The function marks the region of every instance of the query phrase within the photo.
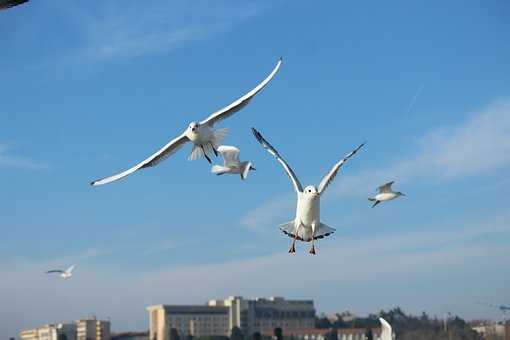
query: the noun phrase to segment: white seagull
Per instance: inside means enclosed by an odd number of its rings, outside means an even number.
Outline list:
[[[53,273],[60,273],[60,276],[65,279],[68,279],[72,277],[72,272],[75,267],[75,265],[71,265],[69,268],[64,271],[62,270],[51,270],[46,272],[46,274]]]
[[[380,340],[392,340],[392,328],[390,324],[384,319],[380,317],[379,320],[381,324],[382,330],[381,328],[381,333]]]
[[[382,202],[389,201],[401,196],[406,196],[405,194],[401,192],[397,192],[393,191],[391,187],[394,182],[395,181],[392,181],[378,187],[378,189],[379,193],[372,198],[368,198],[369,201],[373,201],[374,203],[372,206],[372,208]]]
[[[259,84],[249,92],[229,105],[215,112],[201,122],[191,122],[185,131],[180,135],[172,140],[158,151],[146,159],[129,169],[118,174],[91,182],[91,185],[96,186],[110,183],[125,177],[140,169],[155,166],[174,153],[181,147],[188,142],[193,142],[193,148],[188,160],[194,160],[203,156],[211,163],[208,153],[213,152],[217,157],[217,149],[227,132],[226,128],[214,130],[213,128],[215,124],[224,119],[229,117],[247,105],[255,95],[261,91],[272,79],[279,69],[282,62],[282,58],[280,58],[271,73]]]
[[[252,165],[251,161],[245,161],[241,162],[239,158],[240,150],[234,146],[230,146],[222,145],[216,150],[224,157],[224,165],[212,165],[211,172],[217,175],[230,174],[239,174],[244,181],[247,177],[250,170],[256,170]]]
[[[363,143],[337,163],[333,167],[323,178],[317,188],[312,185],[303,188],[299,180],[291,168],[278,152],[256,129],[252,128],[253,133],[258,142],[272,155],[273,155],[282,166],[292,182],[297,195],[297,203],[296,216],[294,220],[280,226],[281,230],[293,239],[288,253],[295,253],[295,241],[298,240],[306,242],[312,242],[312,246],[309,253],[316,254],[314,243],[315,239],[320,239],[334,233],[335,229],[320,222],[320,198],[328,186],[334,179],[341,166],[361,148],[366,143]]]

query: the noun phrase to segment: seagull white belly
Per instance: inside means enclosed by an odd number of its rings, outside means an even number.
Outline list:
[[[300,223],[302,227],[309,228],[311,229],[313,224],[318,227],[320,223],[320,200],[318,196],[312,199],[299,195],[298,198],[296,218],[296,224]]]
[[[394,193],[380,193],[375,196],[375,199],[379,201],[388,201],[393,199],[397,197],[398,196]]]

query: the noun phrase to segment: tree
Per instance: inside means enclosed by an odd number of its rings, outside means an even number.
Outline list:
[[[60,333],[58,336],[58,340],[66,340],[68,339],[66,334],[64,333]]]
[[[373,336],[372,329],[370,328],[368,328],[366,334],[365,333],[366,337],[366,340],[373,340]]]
[[[169,334],[169,339],[172,340],[180,340],[180,337],[176,328],[171,328]]]
[[[275,340],[283,340],[283,332],[281,328],[280,327],[276,327],[278,328],[275,328],[273,333],[275,338],[277,339]]]
[[[254,340],[261,340],[262,337],[260,332],[256,331],[258,332],[253,333],[252,338]]]
[[[233,327],[231,331],[231,340],[242,340],[244,339],[244,335],[242,331],[239,327],[235,326],[237,327]]]

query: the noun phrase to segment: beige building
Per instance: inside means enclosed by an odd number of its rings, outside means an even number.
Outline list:
[[[64,338],[64,334],[67,340],[76,340],[76,324],[49,324],[37,328],[28,330],[24,330],[20,332],[20,336],[21,340],[60,340]]]
[[[96,318],[91,318],[89,319],[84,319],[76,321],[76,340],[111,340],[110,327],[110,321],[97,320]]]
[[[251,300],[240,297],[230,297],[224,300],[211,300],[205,305],[195,306],[158,305],[148,307],[150,323],[149,328],[149,340],[169,340],[170,329],[175,328],[181,337],[189,335],[197,336],[210,335],[218,335],[229,336],[233,327],[239,327],[246,335],[250,335],[257,331],[263,333],[278,327],[289,331],[314,328],[315,310],[312,300],[286,300],[280,297],[272,297],[267,299],[259,298]]]

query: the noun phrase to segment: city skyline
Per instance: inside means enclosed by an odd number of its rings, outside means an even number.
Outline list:
[[[477,301],[509,305],[510,217],[507,200],[510,190],[510,47],[508,43],[510,4],[502,0],[484,4],[464,1],[413,3],[400,0],[390,5],[377,2],[362,4],[327,1],[320,5],[279,0],[251,2],[223,0],[211,4],[206,1],[133,1],[99,3],[34,0],[0,13],[0,69],[2,73],[0,115],[0,272],[0,337],[16,336],[22,328],[94,313],[115,320],[113,329],[137,330],[147,325],[145,307],[160,303],[193,304],[230,295],[304,297],[312,298],[318,311],[349,310],[359,315],[399,306],[413,314],[445,315],[448,311],[467,319],[500,318],[500,312]],[[284,57],[281,69],[269,85],[243,110],[217,127],[231,129],[223,143],[240,147],[242,158],[251,160],[256,169],[245,182],[234,176],[214,176],[205,160],[187,162],[187,147],[157,167],[143,170],[109,186],[91,188],[90,181],[125,169],[162,146],[190,122],[206,116],[250,90],[270,71],[279,57]],[[296,256],[287,254],[289,239],[277,229],[295,215],[295,192],[279,166],[252,137],[250,127],[257,127],[285,156],[304,183],[316,183],[341,158],[365,140],[367,144],[341,170],[322,201],[321,220],[337,230],[332,236],[318,241],[315,258],[304,252],[309,246],[298,242]],[[407,197],[371,208],[368,199],[379,185],[391,180]],[[44,274],[48,270],[73,265],[77,264],[71,280]]]

